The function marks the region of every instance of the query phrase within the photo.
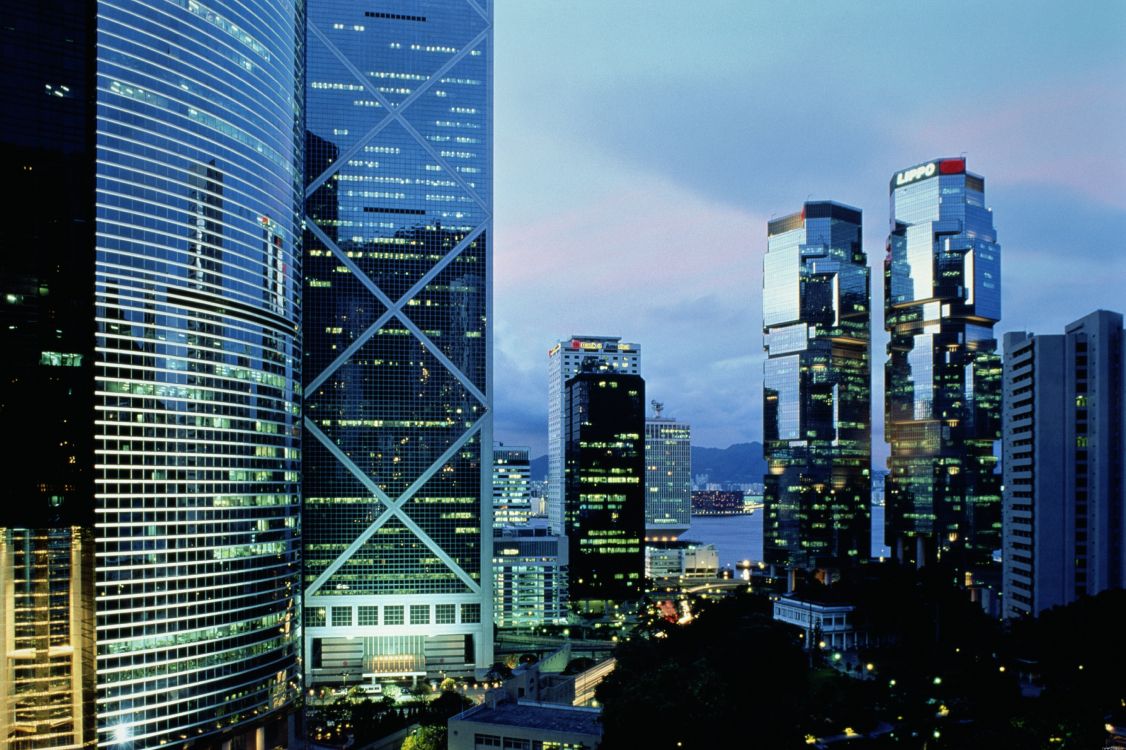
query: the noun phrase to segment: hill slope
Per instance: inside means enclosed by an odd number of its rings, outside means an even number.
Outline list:
[[[692,446],[693,478],[702,474],[708,474],[707,482],[720,483],[730,482],[737,483],[761,483],[767,467],[763,455],[762,443],[753,442],[735,444],[723,449]]]
[[[693,477],[707,473],[709,482],[720,483],[730,482],[741,483],[760,483],[766,468],[761,442],[735,444],[724,449],[692,446]],[[534,481],[546,481],[547,471],[547,456],[543,455],[531,460],[531,474]]]

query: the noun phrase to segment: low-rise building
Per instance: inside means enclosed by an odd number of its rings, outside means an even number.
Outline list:
[[[448,750],[547,750],[551,748],[565,748],[569,750],[595,750],[602,741],[601,709],[541,703],[504,701],[500,702],[489,702],[470,708],[448,720]]]
[[[690,542],[678,542],[655,546],[647,546],[646,551],[646,577],[654,580],[688,578],[696,579],[717,577],[719,569],[718,551],[715,545]]]
[[[853,625],[852,618],[855,607],[849,604],[820,602],[787,594],[774,602],[773,615],[774,620],[796,626],[803,629],[806,648],[825,642],[824,648],[833,649],[851,649],[868,642],[866,636],[857,632]]]

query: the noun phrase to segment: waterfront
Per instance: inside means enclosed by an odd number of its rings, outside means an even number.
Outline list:
[[[754,513],[745,515],[725,516],[692,516],[690,529],[681,537],[687,540],[708,544],[714,544],[718,550],[720,567],[734,568],[737,562],[748,559],[755,563],[763,559],[763,510],[759,507]]]
[[[733,568],[741,560],[761,561],[763,557],[763,528],[764,512],[760,505],[753,514],[730,516],[693,516],[689,530],[683,535],[683,539],[717,546],[720,566]],[[872,557],[889,554],[883,545],[884,506],[872,504]]]

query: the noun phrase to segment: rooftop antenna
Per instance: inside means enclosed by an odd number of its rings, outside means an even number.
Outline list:
[[[661,414],[664,409],[664,404],[655,400],[651,400],[651,405],[655,413],[656,418],[659,419],[661,418]]]

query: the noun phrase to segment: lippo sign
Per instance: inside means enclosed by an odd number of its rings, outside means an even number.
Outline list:
[[[965,159],[946,159],[945,160],[933,161],[910,168],[897,173],[891,183],[891,189],[904,186],[920,180],[929,178],[939,174],[961,174],[965,172]]]
[[[920,165],[901,172],[897,174],[895,183],[897,187],[912,183],[918,180],[928,178],[934,176],[937,172],[937,162],[931,162],[924,165]]]

